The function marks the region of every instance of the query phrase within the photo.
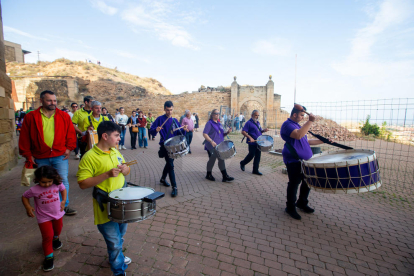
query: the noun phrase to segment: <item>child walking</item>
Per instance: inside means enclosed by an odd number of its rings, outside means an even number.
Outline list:
[[[63,246],[59,239],[63,224],[62,223],[62,218],[65,213],[64,210],[67,192],[56,169],[50,166],[42,166],[35,170],[35,178],[34,182],[38,185],[32,187],[23,194],[22,199],[23,204],[29,217],[35,217],[35,212],[42,236],[42,245],[45,257],[43,264],[43,271],[49,271],[54,268],[53,261],[54,261],[53,250],[59,249]],[[33,197],[35,208],[31,207],[29,199]],[[59,197],[59,192],[61,192],[63,201],[61,203]]]

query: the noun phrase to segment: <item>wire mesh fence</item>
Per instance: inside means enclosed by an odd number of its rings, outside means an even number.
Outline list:
[[[302,103],[307,109],[310,112],[318,116],[312,128],[318,134],[333,139],[356,149],[367,149],[374,150],[379,161],[383,183],[383,189],[394,195],[414,196],[414,98],[400,98],[396,99],[367,100],[359,101],[321,102],[312,102]],[[337,148],[325,147],[325,150],[337,150]]]

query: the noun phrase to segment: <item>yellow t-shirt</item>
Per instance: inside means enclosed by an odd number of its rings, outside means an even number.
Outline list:
[[[82,132],[86,130],[86,129],[84,126],[84,119],[92,113],[85,110],[84,109],[84,108],[78,110],[73,114],[72,121],[74,124],[78,125],[78,127]]]
[[[94,130],[97,130],[98,127],[101,122],[105,121],[109,121],[109,118],[105,116],[102,115],[101,114],[98,122],[92,115],[92,113],[84,119],[83,126],[85,130],[90,126],[89,117],[91,118],[92,123]]]
[[[43,130],[44,140],[45,144],[52,148],[54,140],[55,130],[54,119],[55,113],[49,118],[45,115],[44,114],[42,109],[41,107],[40,111],[42,119]]]
[[[97,176],[110,170],[125,162],[123,157],[117,149],[111,147],[110,153],[103,151],[94,144],[94,147],[83,156],[79,165],[77,175],[78,183],[86,179]],[[125,182],[125,176],[121,173],[116,177],[112,177],[107,179],[96,186],[104,191],[109,193],[114,190],[122,188]],[[97,201],[93,198],[94,220],[95,225],[106,223],[110,221],[108,217],[107,206],[108,205],[104,204],[104,211],[102,212]]]

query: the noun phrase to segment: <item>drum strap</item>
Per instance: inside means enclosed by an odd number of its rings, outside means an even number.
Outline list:
[[[93,124],[90,116],[88,116],[89,121],[90,125],[90,127],[91,125],[93,129]]]
[[[285,144],[286,148],[287,148],[294,159],[299,160],[300,160],[300,159],[296,151],[293,146],[286,142]]]

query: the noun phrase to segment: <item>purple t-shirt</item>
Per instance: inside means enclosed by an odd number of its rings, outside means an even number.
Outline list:
[[[308,142],[306,135],[299,140],[290,137],[291,133],[296,129],[300,129],[301,127],[299,124],[288,118],[282,125],[280,132],[281,137],[285,142],[290,144],[296,151],[300,159],[307,160],[312,157],[312,151]],[[286,164],[296,162],[300,162],[293,157],[290,153],[289,149],[285,145],[282,152],[284,163]]]
[[[168,119],[168,120],[163,126],[159,133],[160,133],[161,137],[159,144],[163,145],[165,141],[166,140],[172,137],[180,135],[185,135],[185,131],[183,129],[179,129],[181,126],[179,122],[174,118],[169,118],[165,115],[162,115],[157,118],[152,124],[149,131],[150,134],[155,137],[158,133],[157,134],[156,128],[160,126]],[[168,129],[169,131],[171,127],[171,131],[168,135]],[[177,128],[177,129],[179,130],[173,131],[173,130]],[[170,125],[174,124],[172,127]]]
[[[224,130],[222,125],[218,122],[217,123],[212,120],[209,120],[205,126],[204,129],[203,133],[207,134],[217,145],[224,141]],[[205,144],[205,150],[211,151],[210,150],[214,148],[213,147],[210,142],[206,141]]]
[[[245,123],[245,124],[242,130],[246,132],[255,140],[260,136],[262,135],[261,129],[262,131],[262,129],[258,120],[255,125],[254,121],[251,119]],[[251,143],[250,141],[249,143],[249,138],[246,138],[246,143],[251,144],[256,144],[256,142]],[[256,125],[257,123],[257,127]],[[259,130],[258,128],[259,126]]]
[[[36,216],[39,224],[45,222],[62,218],[65,213],[64,211],[60,211],[60,203],[59,192],[65,190],[65,186],[61,183],[58,185],[54,184],[48,187],[43,187],[39,185],[36,185],[32,187],[23,194],[23,197],[28,198],[34,198]]]

